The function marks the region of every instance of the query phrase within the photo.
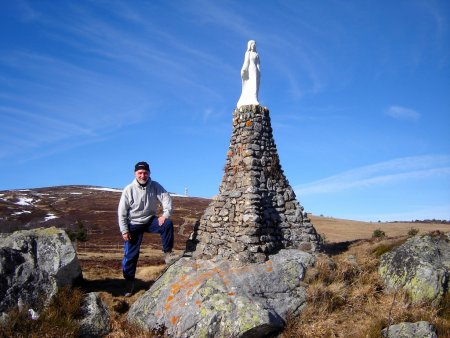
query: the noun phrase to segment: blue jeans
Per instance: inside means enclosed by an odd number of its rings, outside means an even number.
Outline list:
[[[146,224],[139,225],[129,224],[129,231],[132,239],[124,242],[124,257],[122,261],[122,267],[123,275],[126,280],[134,280],[135,276],[136,268],[139,256],[141,243],[145,232],[152,233],[159,233],[161,237],[163,249],[163,252],[169,252],[172,250],[174,242],[174,232],[172,220],[166,219],[161,227],[158,223],[158,217],[152,217],[152,219]]]

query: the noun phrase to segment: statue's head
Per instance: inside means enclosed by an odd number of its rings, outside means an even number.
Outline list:
[[[256,51],[256,41],[254,40],[249,40],[248,43],[247,47],[247,51]]]

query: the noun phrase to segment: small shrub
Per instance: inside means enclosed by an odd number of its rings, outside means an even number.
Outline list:
[[[372,253],[374,254],[376,258],[379,258],[384,254],[391,251],[393,247],[389,245],[385,244],[382,244],[374,249]]]
[[[77,230],[73,231],[69,229],[69,230],[66,231],[69,237],[72,242],[77,241],[85,242],[88,238],[87,233],[87,231],[83,223],[83,222],[78,220],[77,223]]]
[[[378,239],[385,238],[386,236],[385,232],[380,229],[377,229],[373,231],[372,238],[376,238]]]
[[[379,258],[385,253],[389,252],[403,244],[405,241],[405,239],[402,239],[391,242],[386,242],[382,243],[374,248],[372,251],[372,255],[373,253],[377,259]]]
[[[415,228],[411,228],[408,232],[408,234],[407,232],[408,236],[412,236],[410,237],[417,235],[419,232],[419,230]]]

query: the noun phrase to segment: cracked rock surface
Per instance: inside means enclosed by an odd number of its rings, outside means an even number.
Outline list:
[[[297,314],[305,302],[306,290],[301,284],[307,268],[315,262],[314,255],[294,249],[287,249],[269,257],[266,262],[243,265],[227,260],[197,260],[189,258],[182,258],[169,268],[152,286],[146,293],[133,304],[128,314],[128,320],[152,331],[166,332],[169,336],[180,337],[232,337],[265,336],[275,333],[282,328],[289,313]]]

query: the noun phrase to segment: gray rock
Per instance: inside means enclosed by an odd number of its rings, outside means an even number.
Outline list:
[[[15,232],[11,234],[0,234],[0,313],[6,311],[19,303],[34,309],[40,312],[60,287],[73,284],[78,279],[82,279],[82,272],[73,245],[65,232],[52,227]]]
[[[83,307],[82,308],[83,318],[80,322],[80,331],[79,336],[84,338],[91,337],[102,337],[110,332],[110,317],[108,309],[99,296],[98,293],[92,292],[86,295],[84,299]]]
[[[315,258],[311,254],[293,249],[282,250],[277,254],[269,256],[269,260],[263,263],[243,265],[234,263],[229,260],[198,260],[183,258],[173,265],[154,283],[150,289],[132,305],[128,314],[128,320],[152,331],[165,331],[169,336],[180,337],[264,337],[281,330],[289,313],[298,314],[305,302],[306,292],[301,283],[307,268],[314,263]]]
[[[437,235],[436,236],[428,234],[411,238],[401,246],[381,256],[379,272],[389,290],[401,288],[408,292],[413,302],[420,302],[425,301],[437,306],[447,290],[450,264],[450,244],[447,236]]]
[[[405,322],[394,325],[392,325],[388,328],[383,329],[381,333],[382,337],[385,338],[389,337],[390,338],[437,338],[436,330],[433,325],[425,321],[422,321],[414,323]]]

